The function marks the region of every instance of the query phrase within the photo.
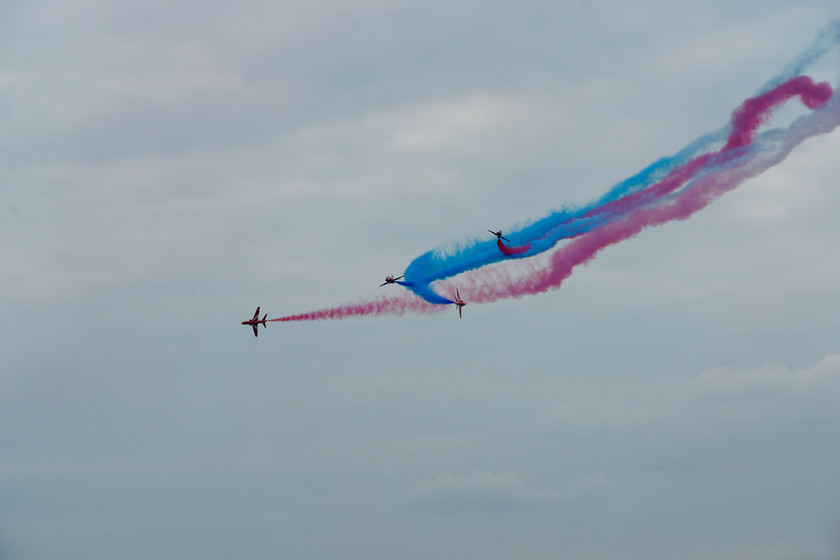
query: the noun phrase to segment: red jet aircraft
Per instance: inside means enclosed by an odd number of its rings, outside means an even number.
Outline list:
[[[456,288],[456,297],[453,303],[458,307],[459,317],[460,318],[462,318],[462,309],[466,304],[466,302],[461,299],[460,296],[459,292]]]
[[[393,284],[397,282],[399,280],[403,278],[403,276],[400,276],[395,278],[392,276],[387,276],[384,283],[380,285],[380,287],[384,286],[388,284]]]
[[[258,318],[260,310],[258,306],[252,319],[241,323],[243,325],[248,325],[252,326],[255,338],[258,336],[258,325],[261,323],[265,327],[267,327],[266,322],[267,314],[265,314],[261,320]]]
[[[510,240],[509,240],[502,235],[502,230],[497,231],[489,230],[487,231],[493,234],[500,240],[504,240],[510,242]]]

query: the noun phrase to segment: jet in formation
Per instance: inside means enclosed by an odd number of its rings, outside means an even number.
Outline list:
[[[380,285],[380,287],[384,286],[388,284],[393,284],[397,282],[399,280],[403,278],[402,274],[401,276],[395,278],[392,276],[388,276],[385,278],[385,282]]]
[[[459,318],[462,318],[462,309],[466,304],[466,302],[461,299],[460,295],[458,290],[456,288],[456,297],[453,303],[457,306],[459,314]]]
[[[490,230],[488,229],[487,231],[493,234],[497,237],[498,240],[504,240],[510,243],[510,240],[509,240],[502,235],[502,230],[496,231]]]
[[[266,322],[267,315],[266,313],[260,321],[259,316],[260,308],[258,306],[252,319],[244,321],[240,324],[244,325],[248,325],[252,326],[255,338],[258,336],[258,325],[261,324],[265,327],[267,327]]]

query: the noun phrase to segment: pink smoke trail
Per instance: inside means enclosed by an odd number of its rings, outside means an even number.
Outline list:
[[[747,146],[751,143],[757,129],[769,115],[772,108],[797,95],[805,106],[813,110],[826,103],[832,95],[832,89],[826,81],[815,85],[809,76],[797,76],[782,83],[775,88],[761,95],[748,99],[737,109],[733,113],[731,118],[733,129],[723,150],[727,150],[737,147]]]
[[[720,151],[704,154],[671,171],[664,179],[641,191],[620,198],[592,210],[585,217],[604,215],[619,216],[625,214],[642,205],[650,203],[678,189],[695,176],[709,161],[714,155],[729,152],[737,148],[749,145],[759,127],[772,113],[773,109],[794,97],[799,97],[808,108],[813,109],[825,104],[833,94],[829,84],[825,82],[815,84],[809,76],[797,76],[782,83],[771,90],[746,100],[732,113],[731,120],[732,129],[726,143]]]
[[[426,314],[437,313],[447,310],[446,306],[430,303],[411,293],[404,293],[391,297],[383,297],[373,300],[354,303],[298,314],[267,320],[280,322],[301,321],[309,321],[333,319],[342,319],[350,317],[388,315],[402,315],[408,313],[417,313]]]
[[[840,125],[840,99],[831,96],[831,88],[825,83],[815,84],[809,79],[794,78],[767,93],[748,100],[733,114],[733,132],[720,153],[725,153],[740,145],[743,138],[752,138],[772,107],[793,96],[800,96],[806,104],[822,108],[793,124],[777,146],[760,146],[739,164],[732,164],[709,170],[692,180],[690,185],[672,197],[635,209],[625,217],[608,223],[578,236],[553,254],[547,266],[531,270],[525,276],[498,269],[468,273],[461,284],[463,294],[475,303],[485,303],[511,297],[515,298],[557,288],[569,277],[576,266],[587,263],[606,247],[635,236],[645,228],[676,220],[684,220],[705,207],[718,197],[780,162],[798,145],[807,138],[816,134],[829,132]],[[698,162],[707,163],[712,155],[705,155],[688,162],[684,168],[692,170],[685,179],[691,178],[702,167]],[[652,189],[663,188],[657,184]],[[663,192],[672,192],[670,187]]]

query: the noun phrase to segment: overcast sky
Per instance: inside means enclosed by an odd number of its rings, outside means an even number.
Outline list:
[[[427,250],[544,216],[551,209],[594,201],[616,183],[727,121],[731,111],[794,58],[839,11],[836,0],[639,2],[564,0],[536,3],[364,0],[358,2],[13,0],[0,4],[0,310],[0,559],[353,559],[707,559],[829,560],[840,555],[840,220],[840,132],[808,140],[780,165],[737,188],[688,221],[666,224],[606,250],[554,292],[444,313],[292,324],[271,323],[257,339],[240,323],[259,305],[271,318],[374,297],[399,286],[377,287]],[[838,84],[839,54],[821,71]]]

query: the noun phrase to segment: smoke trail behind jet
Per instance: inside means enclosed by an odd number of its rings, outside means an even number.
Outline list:
[[[688,218],[718,197],[780,162],[805,139],[834,130],[840,123],[840,98],[828,83],[816,83],[804,73],[810,66],[822,60],[840,45],[840,20],[835,20],[818,34],[814,42],[779,74],[733,111],[729,123],[721,129],[705,134],[672,156],[663,157],[636,174],[615,185],[597,201],[580,208],[567,207],[516,230],[504,230],[511,243],[505,245],[501,239],[466,243],[453,250],[435,249],[420,255],[406,269],[402,285],[414,293],[388,297],[275,319],[281,321],[329,319],[382,314],[430,313],[454,301],[439,291],[452,295],[456,284],[466,300],[481,303],[536,294],[559,287],[578,265],[588,262],[606,247],[635,236],[645,228]],[[810,111],[785,129],[760,130],[776,108],[796,99]],[[529,259],[540,254],[551,255],[548,259]]]

